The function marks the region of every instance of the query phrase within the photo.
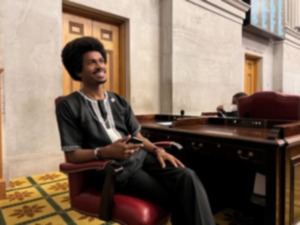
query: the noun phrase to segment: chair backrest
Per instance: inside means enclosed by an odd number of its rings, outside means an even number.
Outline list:
[[[279,92],[271,91],[264,91],[260,92],[257,92],[249,96],[245,96],[238,99],[238,109],[239,117],[246,118],[268,119],[281,120],[300,120],[300,96],[296,95],[284,94]]]
[[[55,106],[64,98],[66,97],[62,95],[63,96],[60,96],[56,97],[54,101],[55,101]]]
[[[61,100],[65,98],[66,97],[62,95],[57,97],[54,99],[55,106],[57,106],[57,105]],[[68,159],[68,154],[65,153],[64,156],[65,154],[65,160],[66,162],[70,162],[69,157]]]

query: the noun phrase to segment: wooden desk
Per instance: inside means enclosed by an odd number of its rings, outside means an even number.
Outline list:
[[[256,171],[266,174],[266,186],[265,207],[258,208],[264,221],[262,224],[271,225],[290,225],[300,221],[300,140],[300,122],[272,120],[222,118],[210,117],[187,118],[170,115],[138,115],[138,119],[142,125],[142,134],[152,141],[165,140],[171,140],[179,142],[185,147],[181,159],[196,171],[204,184],[211,199],[217,196],[213,201],[213,208],[217,209],[228,205],[242,208],[247,204],[248,194],[253,190],[253,178]],[[223,184],[217,183],[220,179]]]

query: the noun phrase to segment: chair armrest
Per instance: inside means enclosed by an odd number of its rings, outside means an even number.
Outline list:
[[[99,169],[104,169],[107,164],[111,162],[111,160],[101,160],[99,161],[92,161],[81,163],[70,163],[66,162],[62,163],[59,165],[60,169],[61,172],[66,173],[74,173],[88,170]]]
[[[162,141],[158,142],[155,142],[154,144],[159,147],[172,149],[181,150],[183,149],[182,145],[176,142],[170,141]]]

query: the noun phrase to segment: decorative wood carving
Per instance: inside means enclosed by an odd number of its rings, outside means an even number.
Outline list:
[[[84,35],[84,24],[81,24],[76,22],[70,21],[69,24],[69,33],[72,34],[80,35]]]

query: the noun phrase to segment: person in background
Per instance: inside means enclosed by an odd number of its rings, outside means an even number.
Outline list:
[[[224,106],[225,105],[220,105],[216,108],[219,117],[236,117],[238,116],[237,103],[239,98],[243,96],[247,96],[247,94],[243,92],[239,92],[235,94],[234,94],[232,98],[231,109],[230,111],[225,111]]]
[[[106,65],[106,53],[103,45],[99,40],[92,37],[80,37],[66,44],[62,51],[62,60],[65,67],[72,78],[82,83],[82,89],[68,95],[57,104],[56,111],[56,116],[59,130],[62,149],[65,153],[69,162],[76,163],[95,160],[108,159],[113,159],[123,166],[124,170],[116,176],[116,192],[141,198],[159,205],[170,211],[172,225],[215,225],[208,198],[203,185],[194,171],[184,166],[181,161],[153,143],[141,134],[141,126],[137,120],[128,102],[120,96],[104,89],[104,85],[107,80]],[[103,171],[94,171],[95,180],[104,181]],[[141,139],[141,143],[127,143],[132,136]]]

